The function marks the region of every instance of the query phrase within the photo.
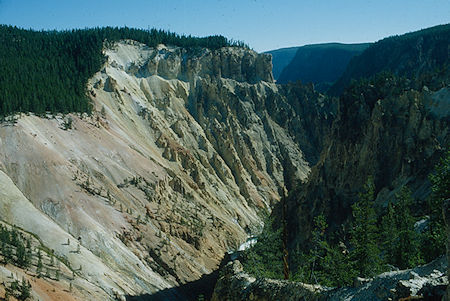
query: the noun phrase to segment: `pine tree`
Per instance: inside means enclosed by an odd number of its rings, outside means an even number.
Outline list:
[[[106,111],[104,106],[102,106],[101,111],[101,116],[104,118],[106,118]],[[109,196],[109,192],[108,190],[108,194]]]
[[[23,278],[21,284],[19,288],[19,295],[18,299],[21,300],[26,300],[31,297],[31,284]]]
[[[273,218],[271,218],[266,220],[263,232],[261,234],[258,238],[258,243],[251,248],[247,250],[242,254],[243,258],[243,264],[246,271],[258,277],[276,278],[279,279],[283,278],[283,252],[281,230],[275,226]]]
[[[395,255],[398,243],[398,236],[396,219],[396,215],[395,211],[394,206],[391,202],[389,202],[386,214],[382,217],[381,228],[381,245],[384,252],[384,261],[389,264],[394,264],[395,260]]]
[[[424,256],[426,261],[430,261],[445,253],[446,248],[447,236],[442,211],[443,201],[450,198],[450,151],[447,151],[435,167],[435,172],[429,176],[432,186],[432,194],[428,201],[428,211],[430,215],[430,223],[427,231],[422,239],[423,240],[422,247]]]
[[[0,249],[0,254],[2,254],[4,258],[5,263],[6,261],[6,255],[5,257],[6,251],[6,242],[2,241],[1,240]]]
[[[317,274],[316,270],[319,268],[321,259],[325,257],[327,249],[329,248],[328,244],[325,239],[325,231],[328,226],[323,215],[319,215],[314,218],[314,229],[312,232],[312,245],[310,253],[311,259],[310,258],[311,263],[310,268],[309,282],[313,282],[318,283]]]
[[[14,228],[10,231],[11,242],[11,246],[12,245],[16,247],[21,243],[19,236],[19,235],[18,231]]]
[[[4,241],[5,245],[7,242],[9,245],[10,241],[10,236],[9,232],[6,227],[5,227],[2,225],[0,225],[0,240],[3,244]]]
[[[38,253],[38,258],[37,269],[36,271],[38,275],[38,277],[41,277],[43,267],[42,258],[41,252],[39,248]]]
[[[3,243],[2,246],[3,249],[4,247],[4,251],[2,252],[4,257],[4,259],[6,263],[14,261],[13,260],[13,252],[11,246],[9,244]]]
[[[340,287],[344,286],[349,285],[353,282],[354,277],[356,276],[356,272],[353,268],[348,255],[345,250],[342,249],[338,246],[329,246],[325,256],[321,262],[323,273],[321,281],[321,284]]]
[[[395,209],[397,225],[396,230],[398,238],[398,243],[394,255],[394,263],[401,269],[413,267],[421,263],[423,263],[420,257],[418,236],[414,229],[414,219],[410,212],[410,207],[412,202],[411,191],[406,186],[402,188],[400,193],[396,195],[397,200],[396,209]]]
[[[22,242],[17,242],[16,251],[16,256],[17,264],[22,267],[26,267],[27,266],[26,251],[25,247]]]
[[[9,293],[10,296],[14,296],[16,295],[16,291],[20,291],[20,284],[18,280],[16,278],[15,280],[11,282],[9,289],[8,287]]]
[[[350,241],[353,248],[350,255],[359,276],[364,277],[369,277],[374,275],[381,271],[380,251],[377,242],[377,234],[378,230],[376,224],[377,219],[374,208],[373,209],[375,188],[372,176],[368,178],[365,187],[366,192],[359,195],[359,201],[352,205],[353,226],[350,232],[351,236],[351,240]]]
[[[28,238],[26,242],[26,246],[25,261],[26,267],[29,267],[31,265],[32,259],[32,253],[31,240],[29,239]]]
[[[343,249],[339,246],[331,246],[327,240],[325,234],[328,226],[323,215],[320,215],[314,218],[314,228],[312,232],[312,246],[308,256],[303,256],[302,261],[306,262],[306,265],[300,265],[299,269],[294,277],[297,280],[310,283],[319,283],[323,285],[340,287],[346,285],[351,284],[356,273],[353,269],[351,265],[350,259],[344,245],[342,243]],[[309,277],[304,277],[307,273]],[[302,279],[302,274],[304,275]]]

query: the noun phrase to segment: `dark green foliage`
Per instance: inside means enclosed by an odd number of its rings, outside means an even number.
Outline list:
[[[104,106],[102,106],[101,111],[101,116],[104,118],[106,118],[106,111]],[[109,195],[109,190],[108,192],[108,197]]]
[[[0,254],[2,254],[4,258],[4,263],[13,263],[21,267],[25,268],[30,266],[31,262],[31,245],[29,240],[24,239],[17,229],[13,227],[11,230],[4,226],[0,225]]]
[[[324,253],[328,247],[328,244],[325,239],[325,232],[328,226],[325,219],[324,215],[319,215],[314,218],[314,228],[312,232],[312,244],[311,253],[313,262],[312,273],[314,272],[314,268],[315,262],[319,260],[319,258],[323,257]]]
[[[326,285],[339,287],[351,285],[355,276],[356,276],[357,272],[353,267],[353,262],[351,262],[349,255],[346,251],[346,249],[339,246],[330,246],[327,251],[327,255],[323,258],[322,263],[323,268],[322,283]]]
[[[359,200],[352,205],[352,229],[341,236],[346,237],[349,233],[350,239],[336,242],[336,236],[331,239],[327,231],[327,223],[324,215],[315,216],[309,244],[302,249],[290,254],[290,264],[292,276],[291,280],[337,287],[350,285],[355,276],[371,277],[388,269],[386,265],[394,266],[402,269],[411,268],[432,260],[445,253],[445,245],[446,239],[445,226],[442,215],[442,201],[449,197],[450,177],[450,151],[445,156],[436,167],[436,172],[430,176],[433,193],[429,204],[435,204],[430,208],[428,213],[430,217],[429,225],[424,233],[417,232],[414,227],[417,218],[412,215],[411,209],[414,204],[409,188],[405,186],[401,190],[389,204],[385,212],[377,217],[374,207],[375,195],[375,185],[371,176],[365,184],[365,192],[359,195]],[[281,230],[272,217],[266,226],[257,244],[245,252],[242,259],[246,271],[262,277],[283,278]],[[344,243],[349,243],[349,250]]]
[[[38,258],[37,267],[36,271],[38,275],[38,277],[39,277],[43,276],[41,275],[43,271],[43,267],[42,258],[41,250],[39,248],[38,252],[38,256],[37,254]]]
[[[419,246],[419,235],[414,229],[415,220],[411,213],[412,199],[410,190],[406,186],[402,188],[400,193],[396,195],[396,200],[395,204],[389,203],[386,214],[382,218],[382,222],[381,229],[382,247],[384,251],[385,262],[393,265],[401,269],[410,268],[424,263],[421,257]]]
[[[297,281],[312,283],[322,283],[323,270],[322,261],[325,257],[329,248],[328,242],[326,241],[325,234],[326,228],[328,227],[323,215],[319,215],[314,218],[314,227],[312,231],[312,236],[311,247],[308,253],[304,253],[299,250],[293,257],[293,266],[296,270],[293,274],[293,279]]]
[[[398,75],[410,78],[419,77],[417,78],[427,77],[436,71],[441,71],[449,66],[449,57],[448,46],[450,42],[450,24],[438,26],[399,36],[388,37],[373,44],[360,55],[353,58],[342,76],[330,89],[329,93],[333,95],[340,95],[349,84],[352,79],[357,80],[361,78],[369,78],[380,72],[388,71]]]
[[[350,284],[356,274],[352,267],[348,253],[343,248],[331,245],[326,241],[325,232],[327,225],[323,215],[319,215],[314,220],[315,225],[314,227],[311,248],[306,252],[299,251],[290,256],[293,268],[291,271],[292,276],[292,280],[310,283],[318,283],[331,286],[342,286]],[[281,230],[277,230],[276,224],[271,220],[269,220],[256,245],[242,254],[241,260],[246,271],[258,277],[265,277],[279,279],[283,278],[283,271]]]
[[[402,269],[406,268],[410,268],[424,263],[421,259],[419,248],[418,233],[415,231],[414,226],[415,220],[411,214],[412,199],[411,192],[408,187],[403,187],[400,193],[396,196],[397,200],[395,207],[397,221],[396,226],[396,236],[398,236],[398,248],[395,254],[395,260],[391,263]]]
[[[21,283],[19,287],[19,293],[18,300],[26,300],[31,297],[31,284],[23,278]]]
[[[392,202],[389,202],[386,213],[382,218],[381,227],[381,236],[380,234],[381,242],[381,246],[384,252],[384,258],[385,262],[389,262],[390,263],[395,261],[395,256],[398,245],[397,241],[398,241],[396,229],[397,228],[396,215],[396,211]]]
[[[31,240],[27,239],[26,243],[25,254],[24,266],[27,267],[31,265],[32,257],[32,256]]]
[[[22,281],[15,280],[11,283],[9,287],[6,287],[6,291],[5,300],[9,300],[9,296],[13,296],[18,300],[24,301],[29,299],[31,296],[31,284],[23,278],[22,277]]]
[[[11,246],[12,245],[6,244],[4,241],[2,244],[2,255],[3,253],[5,263],[13,262],[13,252]]]
[[[322,280],[322,268],[321,263],[322,259],[326,256],[329,246],[325,238],[325,231],[328,226],[323,215],[320,215],[314,218],[314,228],[312,232],[312,246],[311,246],[309,259],[306,263],[310,263],[309,269],[308,282],[312,282],[319,283],[320,280]]]
[[[9,231],[6,227],[2,226],[0,226],[0,241],[9,244],[11,243],[11,231]]]
[[[312,232],[312,245],[308,255],[298,252],[294,257],[296,272],[294,273],[293,280],[309,283],[313,283],[331,286],[336,286],[340,287],[351,283],[356,273],[353,268],[348,254],[344,248],[335,245],[331,245],[326,239],[325,233],[328,226],[323,215],[320,215],[314,218],[314,228]]]
[[[25,269],[31,265],[31,244],[30,240],[25,239],[21,233],[13,226],[10,230],[7,226],[0,225],[0,253],[3,257],[3,264],[7,264],[10,263],[18,266]],[[6,292],[5,299],[7,300],[9,296],[13,296],[18,300],[28,300],[31,296],[31,285],[24,278],[21,282],[14,280],[9,287],[6,287]]]
[[[91,112],[91,106],[86,90],[87,81],[95,72],[99,71],[105,60],[102,51],[104,41],[113,42],[123,39],[132,39],[152,47],[162,43],[170,45],[185,47],[204,47],[215,49],[226,46],[233,46],[248,47],[241,42],[231,41],[222,36],[212,36],[201,38],[180,35],[166,31],[153,29],[147,30],[111,27],[64,31],[42,31],[26,30],[10,26],[0,25],[0,118],[18,112],[33,112],[39,114],[61,112]]]
[[[428,227],[422,238],[423,253],[426,261],[431,260],[445,253],[447,239],[444,218],[442,212],[443,201],[450,198],[450,151],[447,151],[435,168],[435,173],[430,175],[430,180],[432,184],[432,194],[428,201],[428,212],[430,216],[429,226]]]
[[[18,280],[13,280],[15,281],[11,282],[10,286],[7,290],[11,296],[15,296],[17,290],[18,292],[20,288],[20,284]]]
[[[430,175],[430,180],[432,183],[432,189],[433,195],[432,199],[436,202],[435,210],[434,214],[436,218],[441,215],[439,208],[441,208],[444,200],[450,198],[450,151],[447,151],[435,168],[435,173]]]
[[[245,251],[242,255],[242,262],[245,270],[259,277],[275,278],[279,279],[283,279],[283,253],[281,233],[281,229],[277,228],[272,219],[268,219],[265,224],[264,230],[258,238],[257,244],[253,247]]]
[[[20,266],[25,266],[26,264],[26,250],[24,245],[22,244],[24,243],[19,243],[17,247],[16,248],[16,252],[17,264]]]
[[[350,232],[351,236],[350,242],[352,247],[351,258],[354,263],[355,268],[358,272],[359,276],[364,277],[376,275],[381,269],[380,251],[378,247],[378,240],[377,217],[373,206],[374,204],[374,188],[373,178],[369,178],[365,186],[366,193],[360,194],[360,200],[352,205],[353,222],[353,226]]]

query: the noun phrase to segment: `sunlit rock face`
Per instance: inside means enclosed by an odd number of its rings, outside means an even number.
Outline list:
[[[21,115],[17,123],[0,127],[0,167],[5,187],[0,203],[0,219],[39,236],[44,244],[77,269],[77,289],[73,293],[99,300],[111,296],[147,294],[197,279],[215,269],[226,251],[234,249],[262,227],[263,216],[294,183],[307,177],[310,167],[301,149],[304,144],[312,155],[319,144],[310,142],[305,125],[311,120],[329,120],[319,107],[321,96],[305,88],[300,92],[273,84],[270,57],[243,48],[224,48],[213,51],[206,49],[185,49],[161,45],[151,48],[133,41],[123,41],[105,48],[106,64],[89,81],[88,90],[94,105],[94,114],[40,117]],[[81,252],[74,252],[64,243],[69,239],[74,247],[79,243]],[[72,121],[71,127],[67,127],[69,117]]]

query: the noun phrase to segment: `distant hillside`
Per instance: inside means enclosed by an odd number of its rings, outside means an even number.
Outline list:
[[[275,50],[273,50],[265,52],[265,53],[273,55],[272,56],[273,72],[274,80],[278,80],[279,77],[284,68],[291,62],[295,55],[297,51],[300,47],[290,47],[288,48],[283,48]]]
[[[278,83],[285,83],[300,80],[303,82],[311,82],[316,84],[316,88],[321,91],[325,91],[329,86],[341,76],[350,60],[356,55],[360,54],[363,51],[370,45],[369,43],[357,44],[326,43],[328,44],[316,44],[299,47],[295,56],[292,60],[284,69],[281,73],[278,79]]]
[[[409,77],[416,77],[420,74],[423,77],[441,69],[449,62],[450,24],[433,27],[399,36],[388,37],[373,44],[368,48],[359,56],[352,59],[347,68],[339,80],[330,88],[329,93],[335,95],[340,95],[348,85],[352,79],[366,78],[371,77],[380,72],[385,71],[391,72],[397,75]]]

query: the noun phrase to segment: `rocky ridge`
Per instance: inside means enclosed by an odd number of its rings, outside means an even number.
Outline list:
[[[412,299],[427,300],[436,300],[443,296],[448,283],[448,278],[446,274],[447,262],[444,256],[430,263],[413,269],[387,272],[370,279],[355,278],[354,286],[342,288],[332,288],[282,280],[277,280],[261,278],[257,279],[245,273],[239,260],[231,261],[224,267],[216,285],[213,296],[213,301],[228,300],[309,300],[334,301],[371,300],[375,301],[390,300],[408,300]]]

